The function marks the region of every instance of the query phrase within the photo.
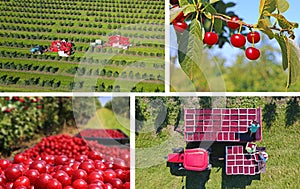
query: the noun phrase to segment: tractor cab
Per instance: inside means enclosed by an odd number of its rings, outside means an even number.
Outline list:
[[[30,51],[32,54],[36,54],[34,53],[38,54],[42,54],[47,51],[46,50],[44,47],[43,47],[39,45],[36,46],[30,49]]]

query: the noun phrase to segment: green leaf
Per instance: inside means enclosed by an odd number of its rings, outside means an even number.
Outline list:
[[[217,2],[221,0],[210,0],[210,4],[216,3]]]
[[[201,65],[202,57],[203,46],[202,37],[202,28],[201,24],[197,19],[193,19],[189,27],[188,43],[184,60],[180,62],[182,69],[192,81],[193,77],[193,68],[197,66],[199,67]]]
[[[189,4],[188,0],[179,0],[179,3],[180,7],[183,7]]]
[[[230,2],[226,4],[225,5],[226,8],[234,7],[236,4],[237,3]]]
[[[216,32],[219,33],[221,33],[223,30],[222,24],[223,24],[222,20],[218,19],[215,19],[214,27]]]
[[[217,12],[215,8],[210,4],[206,3],[204,3],[205,7],[206,7],[205,11],[205,15],[208,17],[210,16],[211,18],[211,15],[215,15]],[[223,31],[222,24],[222,20],[218,19],[214,19],[214,26],[215,30],[217,33],[221,33]]]
[[[210,4],[208,3],[204,3],[205,8],[205,12],[206,11],[212,14],[213,15],[217,13],[216,9]]]
[[[283,68],[284,70],[288,69],[288,75],[286,88],[290,88],[288,87],[293,83],[295,83],[298,77],[298,73],[300,68],[300,49],[298,45],[292,40],[283,35],[275,34],[275,38],[278,42],[280,46],[282,55],[282,62]]]
[[[261,0],[260,3],[260,7],[259,11],[260,15],[265,15],[267,13],[271,13],[275,11],[276,9],[276,4],[277,6],[276,0]]]
[[[288,38],[287,41],[287,51],[289,56],[288,57],[289,62],[288,67],[289,65],[288,76],[289,74],[288,78],[287,89],[290,85],[291,84],[296,82],[298,78],[298,74],[300,67],[300,49],[298,45],[292,40]]]
[[[183,8],[182,8],[177,7],[170,10],[170,23],[172,23],[180,13],[181,11],[182,13]]]
[[[278,20],[279,26],[283,29],[289,29],[291,30],[295,28],[298,28],[298,23],[288,21],[283,15],[279,14],[269,14],[269,15],[274,17]]]
[[[196,9],[194,5],[190,4],[188,5],[186,5],[183,9],[184,16],[188,15],[188,14],[196,11]]]
[[[274,38],[274,34],[273,32],[269,27],[266,19],[260,19],[257,25],[260,30],[267,35],[268,35],[269,39],[273,39]]]
[[[283,70],[286,70],[288,67],[288,60],[287,47],[286,43],[287,37],[285,36],[280,35],[276,33],[275,36],[275,38],[279,44],[281,49],[282,59],[282,64]]]
[[[285,0],[278,0],[277,8],[279,11],[279,12],[283,13],[287,11],[289,8],[289,3]]]
[[[183,61],[185,58],[187,52],[188,42],[189,36],[189,32],[183,32],[185,33],[179,34],[177,35],[178,47],[178,56],[179,62],[183,62]],[[188,30],[187,31],[190,29],[188,27]]]

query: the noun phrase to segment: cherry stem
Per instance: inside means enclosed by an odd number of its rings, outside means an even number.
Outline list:
[[[241,21],[239,22],[240,26],[239,29],[238,34],[240,34],[242,29],[243,23]]]
[[[212,32],[214,24],[214,16],[212,16],[212,21],[211,28],[210,32]]]

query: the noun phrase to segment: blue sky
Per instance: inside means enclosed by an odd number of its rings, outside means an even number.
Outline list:
[[[98,99],[101,103],[102,107],[103,106],[108,102],[112,100],[112,97],[108,96],[104,97],[98,97]]]
[[[224,2],[235,2],[236,4],[237,5],[230,9],[228,9],[233,11],[241,18],[247,23],[256,24],[258,19],[259,15],[258,9],[259,11],[260,0],[254,0],[250,1],[242,0],[224,0]],[[286,0],[289,2],[290,6],[289,10],[283,14],[289,21],[296,22],[300,23],[300,4],[299,0]],[[228,44],[221,49],[217,48],[214,48],[214,52],[219,53],[220,53],[228,60],[227,63],[228,65],[228,62],[234,61],[235,55],[242,52],[242,50],[235,48],[232,47]],[[299,44],[300,40],[300,30],[299,28],[295,30],[297,43]],[[276,39],[273,39],[271,44],[275,47],[279,47],[275,40]]]

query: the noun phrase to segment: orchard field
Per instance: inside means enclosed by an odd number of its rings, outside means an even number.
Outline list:
[[[254,108],[261,107],[263,120],[262,125],[263,134],[262,141],[257,143],[258,146],[265,146],[269,155],[266,172],[260,176],[259,180],[244,176],[226,176],[223,167],[213,167],[206,185],[206,189],[231,189],[235,188],[252,189],[267,189],[265,188],[279,189],[284,188],[289,189],[298,188],[300,183],[298,178],[300,173],[299,170],[299,142],[298,140],[300,132],[299,115],[299,97],[226,97],[226,108]],[[136,108],[137,112],[141,112],[136,115],[136,120],[140,122],[136,137],[136,188],[164,188],[181,189],[185,184],[185,177],[178,177],[171,175],[169,167],[166,167],[166,156],[172,152],[172,148],[179,147],[185,147],[184,136],[180,133],[173,130],[176,128],[183,129],[183,118],[180,117],[179,126],[176,126],[178,111],[181,107],[191,107],[210,108],[220,102],[225,97],[217,98],[203,97],[198,99],[195,97],[142,97],[137,99]],[[168,116],[161,125],[160,132],[157,133],[157,117],[162,106],[157,105],[160,99],[168,110]],[[151,107],[147,104],[155,104],[156,101],[156,106]],[[151,152],[151,157],[148,156]]]
[[[117,0],[70,1],[66,0],[62,1],[23,1],[19,0],[14,1],[0,0],[0,19],[0,91],[78,91],[115,92],[137,91],[160,92],[164,90],[164,2],[157,0],[145,0],[139,1],[127,0],[115,1]],[[31,54],[30,49],[38,45],[48,48],[53,40],[64,40],[74,43],[75,53],[68,57],[59,57],[55,52],[46,52],[40,55],[36,54]],[[89,46],[98,39],[106,43],[109,37],[114,35],[128,37],[132,46],[127,50],[109,47],[100,48]]]

